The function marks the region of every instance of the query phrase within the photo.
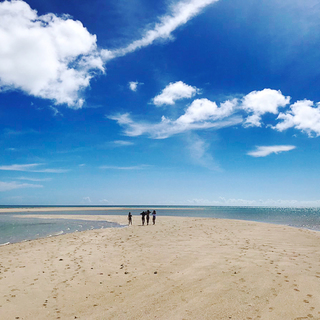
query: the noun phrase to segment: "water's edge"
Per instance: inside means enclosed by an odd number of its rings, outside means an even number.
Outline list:
[[[156,209],[158,218],[162,216],[199,217],[208,218],[219,218],[226,219],[243,220],[269,223],[307,229],[315,231],[320,231],[320,208],[290,208],[268,207],[215,207],[155,206],[126,206],[118,207],[106,206],[97,208],[85,206],[79,207],[53,206],[0,206],[1,210],[0,215],[0,245],[18,242],[86,230],[104,228],[121,227],[119,224],[107,222],[107,215],[127,215],[130,210],[133,215],[134,221],[140,221],[140,211]],[[38,215],[106,215],[106,221],[80,220],[68,219],[53,219],[23,218],[23,216],[28,214]],[[24,212],[13,212],[15,208],[18,211],[22,209],[28,209]],[[6,209],[11,212],[3,212]],[[40,211],[42,207],[45,211]],[[64,207],[68,211],[63,211]]]

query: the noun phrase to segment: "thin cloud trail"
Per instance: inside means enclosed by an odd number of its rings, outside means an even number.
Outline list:
[[[133,52],[144,47],[151,45],[155,41],[159,39],[170,39],[172,32],[181,26],[185,24],[191,19],[197,15],[206,7],[220,0],[190,0],[188,1],[181,1],[177,3],[171,7],[171,13],[165,15],[160,18],[160,22],[155,24],[155,27],[152,29],[147,31],[141,39],[134,41],[126,47],[118,49],[112,50],[101,50],[101,54],[102,58],[106,61],[119,57],[124,56],[129,53]]]

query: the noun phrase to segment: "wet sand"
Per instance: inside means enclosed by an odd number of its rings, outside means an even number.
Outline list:
[[[0,319],[101,319],[258,319],[320,319],[320,233],[283,226],[244,221],[216,219],[176,217],[157,217],[157,225],[141,226],[140,216],[133,216],[133,227],[93,230],[4,246],[0,248]],[[107,220],[126,224],[126,216],[107,216]],[[91,216],[90,219],[106,219],[105,215]],[[81,215],[73,218],[84,219],[88,217]]]

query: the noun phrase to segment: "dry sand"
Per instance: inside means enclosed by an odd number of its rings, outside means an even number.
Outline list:
[[[4,246],[0,248],[0,319],[86,319],[171,319],[175,320],[190,319],[320,319],[320,233],[288,227],[252,222],[231,220],[175,217],[158,217],[156,226],[140,226],[140,217],[133,216],[133,226],[125,228],[94,230]],[[126,216],[108,216],[109,221],[126,223]],[[105,219],[106,216],[90,216],[90,219]]]

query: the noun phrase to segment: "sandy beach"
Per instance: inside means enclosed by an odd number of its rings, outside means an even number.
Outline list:
[[[101,319],[239,319],[320,319],[320,233],[283,226],[244,221],[216,219],[176,217],[158,217],[156,225],[142,226],[140,217],[134,215],[132,227],[93,230],[9,245],[0,247],[0,319]],[[107,216],[107,220],[127,224],[126,216]],[[81,216],[73,216],[79,219],[106,219],[106,216]]]

